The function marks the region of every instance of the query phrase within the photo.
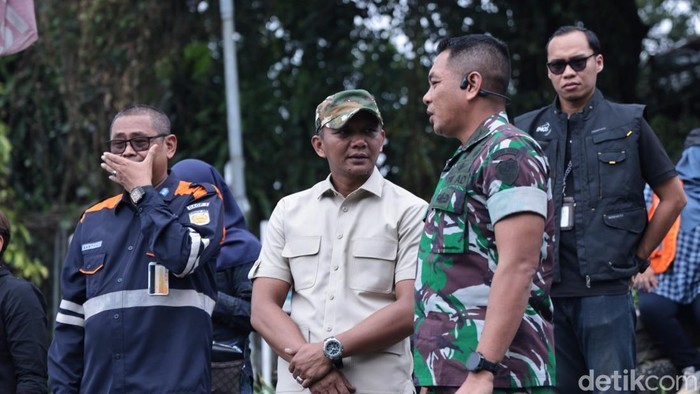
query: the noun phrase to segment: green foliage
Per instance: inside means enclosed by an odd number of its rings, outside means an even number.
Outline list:
[[[435,136],[427,121],[422,97],[427,88],[427,75],[438,39],[446,36],[487,32],[508,42],[513,60],[512,103],[506,108],[511,117],[549,103],[554,95],[545,67],[545,45],[550,34],[561,24],[578,24],[594,29],[602,40],[606,66],[598,81],[605,95],[622,102],[647,102],[653,127],[674,156],[689,128],[697,123],[696,108],[687,104],[678,113],[655,102],[658,91],[652,70],[639,62],[643,42],[651,26],[667,18],[675,22],[667,39],[674,42],[687,36],[689,16],[662,7],[662,0],[570,0],[429,1],[409,0],[312,0],[301,2],[251,0],[235,2],[235,33],[247,191],[253,209],[248,218],[252,228],[269,215],[280,197],[308,187],[327,175],[327,165],[310,147],[316,105],[332,92],[347,88],[364,88],[376,95],[386,123],[387,141],[382,169],[388,178],[428,200],[443,164],[459,143]],[[137,101],[162,107],[170,117],[179,140],[176,161],[189,156],[209,161],[222,171],[229,157],[219,1],[209,0],[206,11],[196,12],[197,0],[128,2],[112,0],[49,0],[36,3],[40,39],[29,50],[0,60],[0,116],[9,131],[0,142],[0,157],[9,160],[0,186],[0,202],[31,224],[31,234],[40,234],[43,246],[62,241],[53,234],[70,231],[81,211],[95,201],[119,192],[99,167],[100,155],[109,136],[109,121],[120,108]],[[31,251],[45,261],[53,259],[53,250],[39,249]],[[698,102],[697,94],[684,97],[684,102]],[[691,11],[698,11],[698,0],[688,2]]]
[[[3,255],[3,260],[14,273],[19,276],[30,280],[39,286],[42,281],[48,277],[48,269],[36,258],[29,257],[28,249],[32,247],[33,241],[30,233],[19,217],[21,214],[16,211],[13,203],[14,197],[13,189],[8,188],[6,180],[10,169],[8,164],[12,148],[10,141],[7,136],[8,132],[7,124],[0,122],[0,206],[4,215],[7,217],[11,227],[11,239]]]

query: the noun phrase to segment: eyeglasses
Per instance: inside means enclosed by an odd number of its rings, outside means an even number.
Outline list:
[[[558,75],[562,74],[565,70],[567,65],[571,67],[574,71],[578,72],[582,71],[586,68],[588,59],[592,57],[597,55],[597,53],[592,53],[594,54],[584,57],[577,57],[570,59],[567,61],[561,60],[557,60],[550,62],[546,64],[549,70],[553,74]]]
[[[129,143],[134,151],[137,152],[145,151],[149,149],[151,144],[151,139],[162,138],[170,134],[160,134],[152,137],[142,136],[137,137],[127,140],[119,139],[107,141],[108,147],[111,153],[118,154],[123,153],[126,149],[127,143]]]

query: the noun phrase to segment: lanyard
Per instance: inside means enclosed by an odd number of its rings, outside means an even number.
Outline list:
[[[562,195],[565,195],[566,186],[566,182],[567,178],[570,173],[572,169],[572,160],[570,159],[568,163],[567,167],[564,174],[563,181]]]

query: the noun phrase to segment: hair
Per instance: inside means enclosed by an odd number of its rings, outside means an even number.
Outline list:
[[[11,229],[9,221],[7,217],[0,211],[0,236],[3,240],[3,244],[0,250],[0,263],[4,261],[3,258],[4,253],[8,246],[10,242],[11,236]]]
[[[511,72],[510,57],[507,45],[502,41],[494,37],[484,34],[473,34],[462,36],[442,39],[437,45],[437,54],[449,49],[448,64],[465,74],[475,70],[480,73],[484,79],[483,88],[505,95],[510,82]]]
[[[118,118],[126,116],[146,115],[150,117],[153,128],[157,131],[158,134],[171,134],[171,124],[166,114],[159,109],[150,105],[140,104],[133,104],[128,106],[118,113],[115,116],[110,125],[110,135],[114,123]]]
[[[568,34],[574,32],[582,32],[586,36],[589,46],[594,52],[594,54],[600,54],[602,49],[600,42],[596,34],[592,31],[586,28],[577,26],[570,25],[560,27],[554,32],[548,40],[544,50],[548,51],[548,47],[551,41],[556,37]]]

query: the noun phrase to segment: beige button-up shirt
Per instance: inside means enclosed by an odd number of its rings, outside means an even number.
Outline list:
[[[378,310],[394,302],[396,298],[394,284],[400,281],[415,279],[418,244],[422,230],[427,203],[407,191],[384,179],[376,168],[366,183],[345,198],[335,190],[328,178],[309,189],[283,198],[277,205],[270,218],[261,253],[250,273],[251,278],[266,277],[284,280],[292,285],[291,317],[297,324],[308,342],[318,342],[349,329]],[[343,372],[359,393],[413,393],[412,362],[408,338],[380,352],[344,358]],[[288,363],[278,357],[278,377],[277,392],[299,392],[303,390],[288,371]]]

